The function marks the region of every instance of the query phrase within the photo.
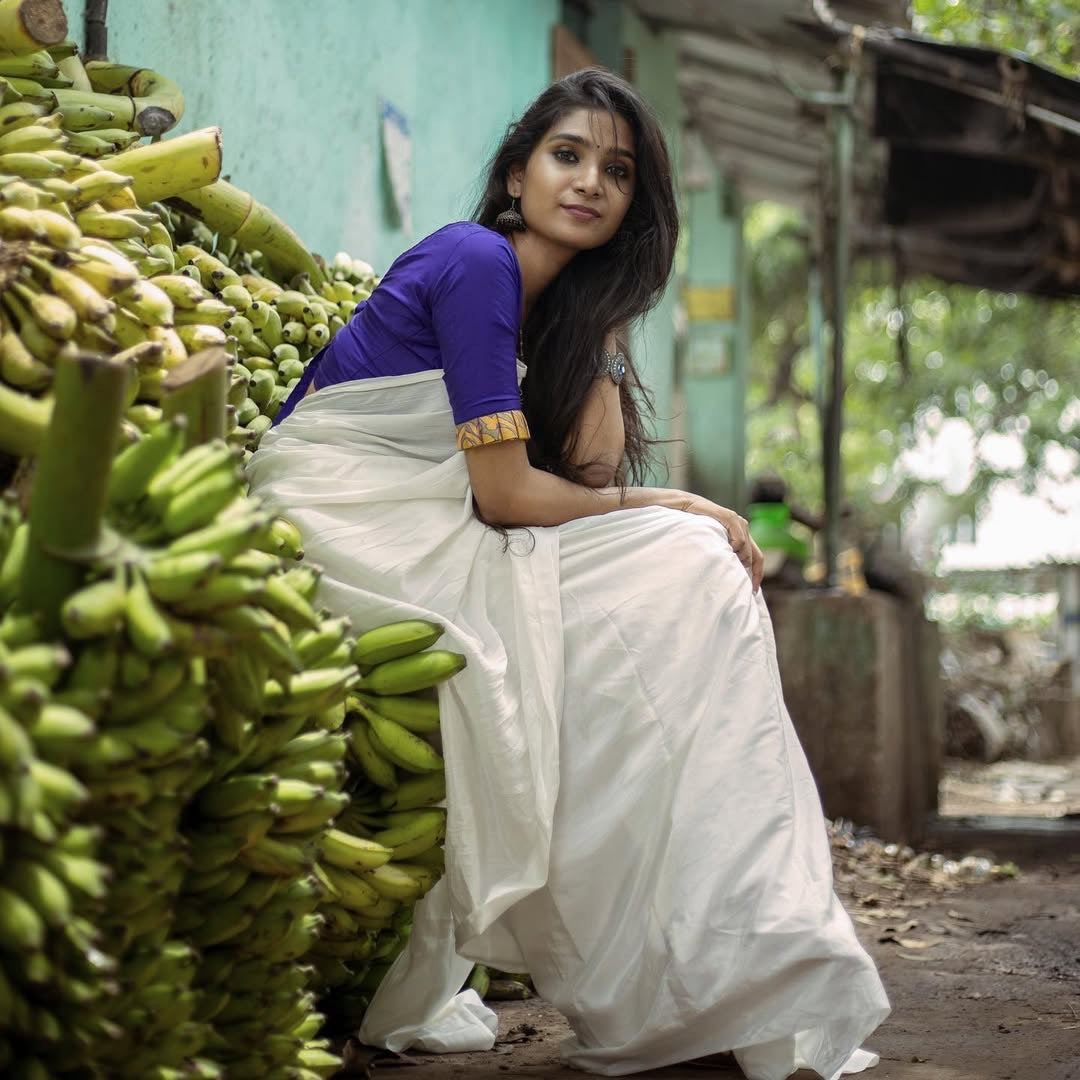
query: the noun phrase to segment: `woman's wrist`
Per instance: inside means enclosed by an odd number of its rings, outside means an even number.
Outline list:
[[[619,500],[619,509],[639,509],[652,506],[658,506],[675,509],[684,508],[687,497],[686,493],[672,489],[649,487],[629,487],[623,488],[611,487],[606,489],[606,493],[616,496]]]

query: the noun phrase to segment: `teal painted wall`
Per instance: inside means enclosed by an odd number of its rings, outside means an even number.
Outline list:
[[[224,130],[224,173],[283,217],[311,248],[329,256],[342,247],[383,271],[397,254],[444,223],[469,216],[484,163],[508,124],[551,79],[551,31],[558,18],[559,0],[249,0],[245,3],[210,0],[111,0],[108,7],[109,59],[153,68],[176,80],[185,92],[186,113],[175,133],[216,124]],[[407,236],[395,223],[382,162],[377,96],[390,99],[411,121],[413,150],[413,233]],[[64,0],[73,38],[83,43],[85,0]]]
[[[685,403],[685,425],[691,487],[707,497],[726,506],[742,507],[745,500],[746,313],[747,301],[742,272],[742,216],[724,180],[714,174],[711,183],[687,196],[689,237],[686,288],[730,288],[735,296],[730,319],[691,319],[688,324],[682,386]]]

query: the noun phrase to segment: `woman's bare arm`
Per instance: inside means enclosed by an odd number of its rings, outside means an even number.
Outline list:
[[[614,486],[625,451],[625,432],[619,386],[606,375],[594,380],[583,404],[569,454],[569,460],[583,469],[583,483],[594,488]],[[613,354],[618,349],[615,335],[609,335],[604,347]]]
[[[464,451],[473,494],[481,517],[491,524],[506,526],[555,526],[580,518],[603,514],[622,509],[662,506],[711,517],[725,526],[734,549],[750,574],[756,591],[761,579],[762,555],[750,538],[747,523],[736,513],[693,494],[672,489],[633,487],[622,489],[615,487],[593,488],[574,483],[532,467],[523,440],[512,440],[471,448]]]

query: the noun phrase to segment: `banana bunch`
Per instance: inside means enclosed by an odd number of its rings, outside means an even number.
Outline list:
[[[456,653],[429,648],[441,638],[442,626],[418,619],[383,625],[358,636],[350,656],[365,674],[347,698],[343,729],[349,735],[348,748],[350,803],[320,844],[319,870],[330,895],[321,910],[327,922],[312,954],[331,1027],[342,1032],[355,1028],[386,971],[405,945],[411,930],[413,904],[436,883],[444,868],[441,842],[445,833],[445,775],[442,759],[430,740],[438,737],[439,711],[433,688],[463,668],[465,659]]]
[[[302,553],[295,529],[245,496],[237,449],[218,441],[180,452],[185,424],[161,421],[119,454],[113,465],[108,492],[111,522],[140,551],[127,589],[138,588],[143,652],[150,665],[137,686],[144,726],[173,711],[185,693],[200,716],[193,746],[151,777],[151,802],[135,806],[170,844],[175,839],[185,856],[165,883],[156,882],[154,892],[168,896],[171,936],[199,952],[190,987],[188,1023],[202,1025],[206,1053],[232,1076],[259,1075],[280,1068],[336,1072],[341,1063],[316,1036],[324,1020],[314,1009],[310,969],[300,962],[324,922],[318,908],[326,893],[315,872],[318,840],[350,800],[343,792],[345,694],[361,677],[351,658],[348,620],[332,620],[312,605],[319,572],[295,562]],[[121,740],[128,729],[109,725],[109,732]],[[79,593],[67,605],[77,610]]]
[[[130,192],[130,179],[63,150],[19,154],[21,160],[39,165],[0,163],[0,170],[19,168],[19,177],[0,176],[0,237],[6,256],[0,275],[0,402],[0,449],[21,456],[29,451],[19,437],[21,414],[35,398],[48,397],[57,361],[64,352],[89,351],[118,356],[132,372],[128,416],[134,436],[160,416],[161,383],[166,371],[187,358],[188,352],[174,327],[174,304],[166,292],[144,276],[147,249],[140,239],[169,240],[169,235],[156,211],[138,209]],[[44,162],[56,175],[34,175]],[[34,130],[21,127],[12,136]]]
[[[69,139],[69,148],[75,153],[91,158],[103,157],[126,150],[145,136],[159,136],[174,126],[183,114],[183,96],[176,84],[151,70],[98,61],[83,65],[74,42],[68,39],[44,42],[27,39],[0,45],[0,101],[3,105],[18,104],[35,105],[59,116],[56,125]],[[45,6],[59,7],[58,0],[8,0],[7,7]],[[49,20],[53,26],[67,25],[61,8],[58,23],[54,17]],[[30,23],[23,19],[23,30]]]
[[[368,297],[376,282],[371,266],[342,252],[331,261],[327,280],[315,288],[305,273],[283,283],[272,279],[259,251],[245,251],[232,239],[218,236],[185,212],[170,206],[167,218],[177,240],[169,283],[157,282],[169,290],[178,308],[178,321],[203,319],[210,329],[179,331],[189,348],[226,344],[234,358],[229,401],[236,411],[237,442],[253,451],[313,357],[344,326],[359,303]],[[202,291],[173,280],[179,275],[194,280]]]
[[[82,742],[94,737],[95,722],[57,691],[73,660],[66,647],[40,639],[37,618],[11,610],[10,587],[17,578],[26,532],[14,499],[0,500],[0,1070],[4,1075],[41,1077],[58,1076],[73,1046],[85,1046],[110,1034],[109,1024],[94,1005],[114,992],[115,963],[106,950],[96,919],[109,882],[108,868],[99,860],[100,828],[76,822],[89,793],[55,751],[57,743]]]
[[[300,553],[295,532],[246,498],[236,450],[219,441],[182,451],[186,424],[174,419],[157,424],[114,459],[108,485],[108,517],[120,539],[98,573],[65,600],[59,616],[74,660],[60,685],[64,704],[82,706],[97,719],[96,731],[84,738],[55,733],[50,749],[79,778],[89,796],[83,814],[104,832],[103,850],[112,881],[97,919],[106,952],[117,959],[114,994],[98,1003],[103,1035],[88,1042],[86,1057],[118,1078],[178,1067],[202,1052],[202,1076],[227,1065],[230,1075],[274,1067],[337,1069],[341,1065],[315,1037],[322,1023],[297,963],[323,921],[315,910],[323,889],[308,872],[319,827],[348,801],[340,792],[342,748],[285,745],[339,699],[342,720],[345,690],[359,677],[346,652],[326,668],[306,667],[293,650],[293,637],[322,627],[306,596],[318,581],[314,571],[285,564]],[[239,993],[231,981],[223,984],[222,952],[260,967],[260,993]],[[206,872],[226,867],[244,874],[232,903],[220,883],[207,889]],[[274,804],[265,804],[262,769],[279,766],[283,775],[272,774]],[[262,723],[264,700],[282,720],[277,726]],[[277,1009],[263,1006],[272,988]]]
[[[311,606],[319,574],[308,568],[287,569],[279,556],[252,549],[227,563],[257,583],[263,610],[281,633],[273,647],[226,650],[206,665],[213,691],[211,775],[187,809],[185,834],[191,850],[191,866],[184,883],[177,924],[203,952],[198,979],[215,1033],[210,1048],[231,1076],[260,1076],[285,1067],[330,1074],[342,1063],[317,1036],[325,1019],[316,1009],[313,970],[304,959],[326,922],[322,909],[328,891],[318,869],[319,850],[332,822],[350,802],[342,789],[345,778],[344,698],[360,675],[351,661],[348,619],[332,620]],[[201,589],[208,596],[213,580]]]

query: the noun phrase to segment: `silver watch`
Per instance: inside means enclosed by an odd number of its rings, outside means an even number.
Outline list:
[[[620,350],[613,355],[603,348],[601,356],[601,361],[598,372],[598,376],[608,375],[616,385],[622,384],[626,371],[626,359],[624,353]]]

